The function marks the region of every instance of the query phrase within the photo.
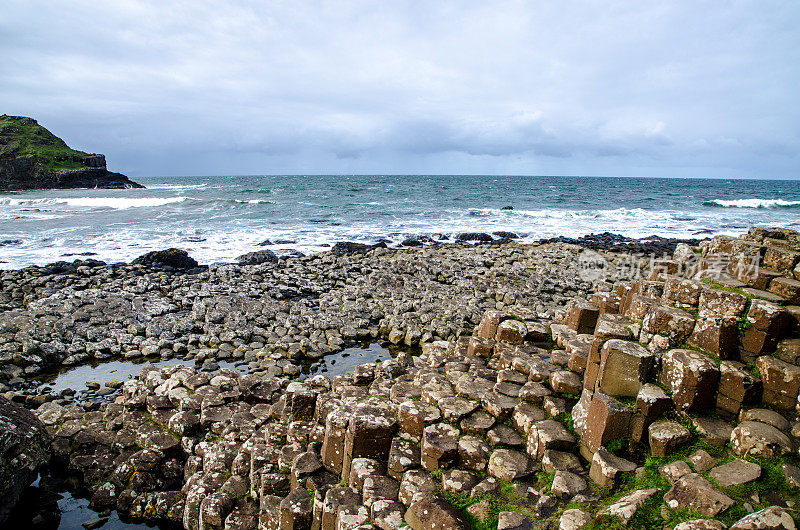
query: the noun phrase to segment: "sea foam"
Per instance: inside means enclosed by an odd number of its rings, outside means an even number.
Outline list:
[[[182,202],[190,198],[182,197],[151,197],[147,198],[115,197],[84,197],[62,198],[38,198],[34,199],[14,198],[4,198],[0,199],[0,205],[19,206],[64,205],[76,207],[124,209],[138,207],[149,207],[162,206],[168,204]]]
[[[800,201],[788,201],[781,199],[764,199],[752,198],[750,199],[740,199],[728,200],[716,199],[704,202],[703,205],[708,206],[713,206],[729,208],[787,208],[800,207]]]

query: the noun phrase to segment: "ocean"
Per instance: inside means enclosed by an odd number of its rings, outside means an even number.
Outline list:
[[[148,189],[114,190],[43,190],[0,194],[0,268],[14,268],[89,257],[109,262],[129,261],[146,252],[172,247],[183,248],[202,264],[231,262],[244,253],[267,248],[279,254],[319,252],[342,240],[373,243],[384,239],[391,247],[410,237],[427,236],[439,241],[462,232],[514,232],[524,242],[559,236],[575,237],[592,233],[613,232],[633,237],[657,236],[701,239],[714,234],[740,234],[752,225],[800,228],[800,181],[512,176],[359,176],[335,175],[327,176],[256,176],[142,177],[134,179]]]

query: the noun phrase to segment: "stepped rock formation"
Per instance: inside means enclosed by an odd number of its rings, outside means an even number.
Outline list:
[[[206,373],[188,367],[148,368],[103,400],[85,402],[48,396],[35,412],[53,436],[54,466],[81,480],[97,509],[114,508],[135,519],[172,522],[185,528],[231,530],[396,528],[469,528],[479,522],[490,528],[750,528],[794,529],[800,495],[798,398],[800,394],[800,233],[794,231],[754,229],[742,238],[716,237],[694,248],[676,248],[673,258],[652,262],[644,278],[625,281],[595,280],[591,294],[580,294],[553,315],[529,309],[529,298],[501,303],[493,287],[480,304],[485,310],[470,331],[416,339],[421,351],[378,363],[361,363],[351,373],[296,380],[267,373],[243,375],[227,369]],[[367,252],[361,262],[403,254],[377,249]],[[274,270],[275,264],[241,267],[244,274]]]
[[[0,120],[0,191],[9,191],[33,189],[90,188],[124,189],[144,187],[132,181],[122,174],[108,171],[104,155],[86,153],[69,148],[61,139],[55,136],[31,118],[15,116],[1,115]]]

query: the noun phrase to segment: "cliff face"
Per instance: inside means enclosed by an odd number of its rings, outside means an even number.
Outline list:
[[[64,141],[54,135],[31,118],[2,115],[0,119],[0,191],[59,188],[102,188],[119,189],[144,187],[132,181],[122,174],[108,171],[104,155],[86,153],[69,148]]]

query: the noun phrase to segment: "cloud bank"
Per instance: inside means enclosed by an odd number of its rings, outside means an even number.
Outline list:
[[[0,112],[33,116],[76,148],[106,153],[112,169],[135,175],[174,175],[313,173],[550,174],[800,178],[800,4],[792,1],[682,2],[587,1],[573,2],[462,2],[158,1],[6,0],[0,19]]]

